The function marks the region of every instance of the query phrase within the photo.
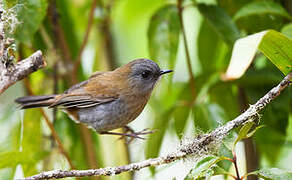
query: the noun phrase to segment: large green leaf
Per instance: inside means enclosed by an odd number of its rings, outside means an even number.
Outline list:
[[[152,17],[150,21],[150,24],[148,28],[148,42],[150,57],[155,60],[161,60],[159,62],[168,61],[170,66],[173,67],[175,62],[178,48],[180,29],[180,23],[178,15],[178,8],[174,5],[167,5],[156,12]]]
[[[73,20],[73,17],[74,13],[77,13],[80,7],[79,6],[75,6],[76,4],[77,3],[73,3],[69,0],[63,0],[61,1],[57,0],[56,3],[59,15],[59,22],[62,28],[63,28],[65,39],[66,37],[66,42],[70,50],[70,52],[71,58],[75,59],[78,53],[80,45],[79,45],[81,41],[78,41],[77,36],[77,29],[78,25],[76,25],[76,21]],[[83,17],[83,19],[80,21],[84,21],[84,16],[80,16],[80,14],[77,14],[77,19],[75,20],[79,20],[78,16],[79,17]]]
[[[257,171],[248,174],[252,174],[257,175],[257,176],[266,180],[291,180],[292,178],[292,172],[290,171],[285,170],[276,168],[268,168],[264,169],[261,169]]]
[[[15,7],[17,13],[17,17],[20,23],[17,28],[15,34],[15,38],[21,42],[28,43],[31,39],[33,35],[37,30],[42,22],[46,14],[47,10],[48,3],[47,0],[19,0],[17,5]]]
[[[217,0],[217,4],[224,9],[225,9],[228,14],[232,16],[243,6],[252,1],[254,0]]]
[[[211,87],[209,91],[210,101],[217,104],[224,110],[225,114],[226,114],[224,123],[238,116],[239,112],[240,114],[239,110],[237,98],[237,94],[233,91],[235,85],[220,81],[219,81]],[[224,96],[221,95],[224,94]]]
[[[290,38],[292,38],[292,23],[290,23],[286,25],[281,29],[281,32],[285,35]]]
[[[240,33],[235,24],[230,16],[228,16],[224,10],[218,6],[212,5],[198,4],[197,6],[200,12],[206,19],[218,34],[222,40],[223,39],[227,44],[231,45],[240,37]]]
[[[278,3],[276,3],[272,1],[267,1],[263,0],[265,1],[255,1],[248,4],[243,7],[235,14],[234,18],[235,22],[244,17],[251,16],[255,15],[260,14],[278,15],[284,17],[288,19],[292,19],[288,12]]]
[[[218,48],[219,42],[218,43],[219,39],[218,36],[211,26],[208,24],[206,20],[204,20],[201,25],[199,33],[197,42],[198,54],[201,65],[204,72],[211,72],[215,70],[216,68],[216,61],[218,61],[215,53]]]
[[[187,122],[191,108],[189,102],[190,104],[191,96],[190,88],[189,84],[185,84],[184,87],[184,88],[181,92],[176,102],[180,104],[174,109],[173,113],[174,121],[174,127],[176,132],[179,137],[182,137],[183,133],[183,131]]]
[[[153,129],[154,129],[158,130],[152,134],[150,134],[148,139],[145,152],[146,158],[153,158],[158,156],[162,142],[164,136],[167,128],[166,128],[169,121],[170,120],[171,110],[170,110],[158,115],[155,119]],[[155,170],[154,168],[149,169],[151,170],[152,174],[156,171]]]
[[[196,128],[199,132],[202,131],[206,132],[217,127],[218,126],[222,124],[227,120],[226,115],[224,111],[218,104],[206,102],[207,103],[201,103],[193,108],[194,119],[194,123]]]
[[[274,29],[279,30],[283,24],[284,24],[286,19],[290,19],[291,21],[291,17],[283,7],[278,3],[271,1],[254,1],[244,6],[235,14],[234,19],[238,25],[241,29],[245,29],[248,33],[254,33],[260,31],[262,31],[268,29]]]
[[[22,154],[26,157],[30,158],[32,161],[28,162],[24,162],[20,165],[22,165],[25,176],[29,176],[34,174],[38,172],[36,166],[39,161],[43,158],[46,153],[42,146],[43,140],[43,138],[41,128],[41,114],[39,110],[37,109],[29,109],[25,111],[23,123],[23,136],[21,144],[24,153]]]
[[[44,152],[37,152],[19,151],[12,151],[8,152],[0,153],[0,160],[1,158],[0,165],[0,169],[10,167],[14,167],[18,165],[19,164],[25,165],[30,164],[35,164],[37,160],[39,160],[45,156],[47,154]]]
[[[244,38],[237,40],[234,46],[230,63],[224,78],[227,79],[236,79],[242,76],[247,69],[250,65],[258,49],[261,52],[280,70],[285,74],[288,74],[292,69],[292,40],[281,33],[273,30],[268,30],[248,36]]]

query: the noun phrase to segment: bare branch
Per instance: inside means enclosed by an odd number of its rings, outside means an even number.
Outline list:
[[[254,121],[261,110],[281,93],[291,82],[292,76],[292,71],[275,87],[269,91],[266,95],[256,102],[256,104],[252,105],[243,113],[239,116],[233,120],[224,125],[217,128],[208,134],[200,135],[187,142],[181,144],[176,151],[165,156],[160,157],[126,165],[122,166],[114,167],[109,167],[97,169],[81,170],[56,170],[44,172],[30,177],[24,178],[21,180],[35,180],[57,178],[73,177],[96,176],[104,175],[105,176],[111,176],[119,174],[123,172],[135,171],[146,167],[153,166],[158,166],[163,164],[167,164],[172,162],[186,157],[190,155],[200,154],[207,154],[211,147],[215,144],[222,140],[231,130],[249,121]]]
[[[0,62],[0,94],[2,93],[9,87],[15,83],[20,80],[39,69],[47,65],[43,59],[41,51],[37,51],[29,57],[23,60],[18,62],[17,64],[13,64],[8,67],[4,67],[6,66]]]

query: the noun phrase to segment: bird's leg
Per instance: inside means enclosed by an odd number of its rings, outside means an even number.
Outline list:
[[[138,135],[142,135],[151,134],[155,132],[154,130],[150,131],[148,131],[148,128],[144,129],[141,131],[136,132],[131,128],[129,126],[125,126],[123,127],[124,133],[132,135],[128,141],[126,142],[127,144],[131,143],[134,139],[135,138],[146,139],[141,137]]]
[[[150,134],[154,133],[156,130],[149,130],[149,128],[144,129],[141,131],[135,132],[132,128],[128,126],[124,126],[123,129],[125,133],[127,133],[131,134],[135,136],[138,136],[139,138],[139,135],[143,135]]]
[[[102,134],[115,135],[119,135],[123,137],[129,137],[131,138],[130,142],[135,138],[144,139],[146,139],[138,135],[143,135],[150,134],[155,132],[155,130],[148,131],[148,128],[138,132],[136,132],[129,127],[127,126],[126,126],[124,127],[123,128],[124,133],[120,133],[116,132],[104,131],[98,133]]]
[[[121,133],[115,132],[105,131],[101,131],[103,132],[99,132],[99,134],[115,135],[118,135],[123,137],[126,136],[133,138],[145,139],[134,134]]]

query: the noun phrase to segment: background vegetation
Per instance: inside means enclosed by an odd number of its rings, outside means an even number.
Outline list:
[[[220,79],[220,75],[225,72],[230,60],[234,42],[239,38],[268,29],[274,29],[292,38],[292,2],[288,0],[184,0],[138,0],[9,0],[4,2],[5,8],[11,8],[19,20],[15,34],[17,52],[15,54],[16,59],[23,59],[39,49],[44,53],[48,66],[34,73],[30,77],[8,89],[0,98],[0,179],[11,179],[23,176],[29,176],[45,170],[58,169],[83,169],[121,165],[157,156],[173,150],[180,141],[186,137],[191,137],[210,130],[229,121],[237,116],[279,82],[285,76],[262,54],[258,52],[252,64],[243,77],[237,80],[225,82]],[[152,59],[165,69],[174,69],[173,75],[165,76],[155,90],[146,108],[136,121],[129,125],[136,130],[150,128],[159,130],[143,141],[137,140],[128,145],[116,137],[102,136],[72,121],[62,112],[58,110],[37,109],[20,111],[14,103],[14,99],[23,95],[31,94],[35,95],[61,93],[73,84],[86,79],[95,71],[111,70],[132,60],[140,57]],[[240,142],[236,149],[240,174],[264,167],[276,167],[292,171],[291,163],[292,159],[291,143],[292,139],[291,87],[265,109],[260,116],[259,123],[266,125],[257,131],[253,137]],[[132,173],[127,173],[112,177],[102,177],[98,179],[161,179],[184,178],[196,162],[191,159],[184,162],[177,162],[166,167],[147,169]],[[230,143],[234,141],[237,130],[225,140],[217,154],[232,158]],[[220,167],[234,173],[233,167],[230,162],[221,161]],[[50,121],[54,127],[48,126]],[[56,134],[60,137],[57,142]],[[56,133],[52,133],[52,127]]]

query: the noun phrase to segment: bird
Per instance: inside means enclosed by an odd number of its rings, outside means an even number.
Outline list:
[[[142,59],[136,59],[123,66],[119,67],[112,71],[102,72],[96,72],[93,74],[86,80],[72,86],[61,94],[57,94],[36,96],[29,96],[17,98],[14,102],[18,103],[21,109],[45,107],[52,108],[59,108],[66,112],[72,120],[78,123],[82,123],[93,129],[100,134],[120,135],[135,138],[145,139],[139,136],[154,132],[145,130],[138,132],[133,131],[127,124],[131,122],[137,118],[143,110],[149,99],[153,89],[161,77],[163,75],[174,71],[171,70],[161,70],[157,63],[148,59],[140,58]],[[125,133],[112,132],[113,129],[124,128]]]

